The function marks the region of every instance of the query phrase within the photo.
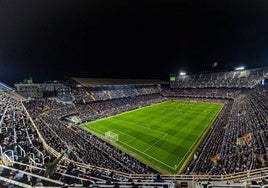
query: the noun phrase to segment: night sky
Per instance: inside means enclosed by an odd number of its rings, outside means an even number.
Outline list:
[[[21,82],[24,78],[32,77],[35,82],[42,82],[48,80],[64,80],[65,76],[71,77],[126,78],[144,78],[168,80],[169,74],[178,72],[182,70],[190,74],[207,71],[216,71],[231,70],[237,66],[244,65],[248,68],[256,68],[268,65],[268,0],[150,0],[106,0],[72,0],[53,1],[25,0],[0,0],[0,81],[12,85],[16,82]],[[212,66],[216,61],[218,66]]]

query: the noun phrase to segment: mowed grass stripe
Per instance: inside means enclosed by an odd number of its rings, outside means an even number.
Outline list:
[[[101,120],[100,120],[82,125],[93,132],[96,132],[104,136],[105,132],[112,131],[119,135],[119,142],[116,143],[126,151],[154,168],[163,170],[163,172],[176,173],[192,150],[205,131],[211,124],[215,117],[219,112],[223,105],[219,104],[214,104],[191,102],[166,101],[162,103],[139,109]],[[174,168],[177,164],[178,168]]]

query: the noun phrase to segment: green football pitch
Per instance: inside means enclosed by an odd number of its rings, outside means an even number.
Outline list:
[[[223,106],[223,104],[207,103],[180,101],[166,101],[161,103],[134,110],[110,117],[83,124],[82,128],[101,138],[106,140],[105,133],[110,131],[118,135],[118,141],[114,142],[110,141],[111,144],[136,158],[151,167],[163,173],[178,173],[182,170],[196,150],[200,142],[207,132]]]

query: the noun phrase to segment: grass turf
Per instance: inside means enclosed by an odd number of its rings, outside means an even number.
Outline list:
[[[196,149],[200,141],[217,116],[223,106],[222,104],[192,102],[176,101],[167,101],[161,103],[134,110],[117,115],[81,125],[86,130],[104,139],[105,132],[110,131],[118,134],[118,141],[112,144],[129,154],[162,173],[170,173],[174,174],[180,172]]]

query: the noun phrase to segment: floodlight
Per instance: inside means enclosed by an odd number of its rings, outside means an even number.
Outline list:
[[[180,76],[183,76],[187,74],[184,72],[180,72]]]
[[[245,68],[246,67],[243,66],[235,68],[235,71],[244,70]]]

